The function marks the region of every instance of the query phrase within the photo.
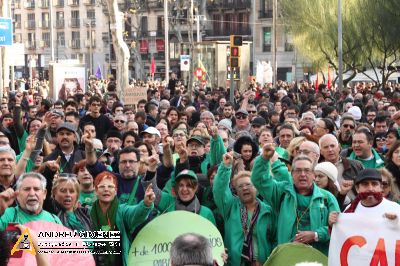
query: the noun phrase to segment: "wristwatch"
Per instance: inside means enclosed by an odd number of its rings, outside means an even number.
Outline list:
[[[318,233],[316,232],[314,232],[314,241],[317,242],[319,241]]]

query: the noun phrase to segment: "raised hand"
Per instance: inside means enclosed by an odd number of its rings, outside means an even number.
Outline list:
[[[18,191],[15,191],[11,188],[9,188],[1,193],[0,194],[0,215],[2,215],[6,209],[7,208],[12,205],[18,194]]]
[[[61,156],[58,156],[56,160],[50,161],[45,162],[46,166],[52,171],[54,172],[58,172],[60,170],[60,166]]]
[[[148,157],[147,159],[148,171],[155,172],[160,160],[159,159],[159,155],[157,154],[153,154],[153,155]]]
[[[177,144],[175,148],[177,149],[177,152],[179,156],[181,162],[183,162],[187,160],[188,158],[188,153],[184,143],[180,142],[182,143]]]
[[[352,189],[354,182],[353,180],[342,180],[341,185],[340,183],[340,187],[341,189],[340,194],[345,195]]]
[[[229,153],[225,153],[223,156],[223,162],[226,167],[232,166],[233,162],[233,156]]]
[[[273,144],[274,143],[268,143],[264,145],[262,151],[262,157],[266,160],[270,160],[274,157],[275,153],[275,148]]]
[[[36,135],[29,135],[26,140],[26,150],[32,152],[34,149],[35,148],[37,139],[36,140]]]
[[[155,200],[155,194],[152,187],[152,184],[150,184],[146,189],[144,199],[144,204],[148,207],[150,207]]]
[[[90,137],[88,133],[87,133],[82,136],[82,142],[85,143],[85,150],[90,151],[94,150],[93,141]]]
[[[218,136],[218,127],[214,126],[211,126],[210,129],[210,134],[215,140]]]

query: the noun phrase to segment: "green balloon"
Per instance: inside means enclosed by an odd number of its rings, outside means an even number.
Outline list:
[[[267,261],[265,262],[264,266],[277,266],[275,265],[284,266],[292,266],[298,263],[305,262],[318,262],[324,266],[328,266],[328,258],[322,253],[316,249],[311,246],[299,243],[287,243],[278,246],[274,249]]]
[[[202,235],[208,239],[212,245],[213,257],[218,263],[218,265],[224,265],[221,255],[224,251],[224,245],[222,236],[216,227],[208,220],[197,214],[186,211],[173,211],[162,215],[156,218],[144,227],[139,233],[133,242],[130,249],[128,257],[128,265],[142,266],[168,266],[170,257],[169,252],[173,241],[176,237],[185,233],[196,233]]]

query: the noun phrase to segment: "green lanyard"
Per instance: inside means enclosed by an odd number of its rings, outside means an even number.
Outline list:
[[[132,191],[129,197],[127,204],[129,205],[133,205],[133,203],[136,203],[136,194],[140,180],[140,177],[138,176]]]

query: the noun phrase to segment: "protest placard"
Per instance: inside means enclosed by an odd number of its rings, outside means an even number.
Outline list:
[[[129,252],[128,265],[142,266],[153,265],[158,265],[169,266],[169,254],[172,243],[176,237],[185,233],[196,233],[204,236],[209,240],[213,250],[213,257],[218,263],[218,265],[223,265],[221,255],[224,251],[224,245],[222,237],[217,228],[208,220],[199,215],[186,211],[174,211],[162,215],[158,217],[145,226],[139,233],[132,244]]]
[[[124,103],[126,105],[135,105],[137,104],[139,100],[143,99],[147,100],[147,88],[145,87],[134,86],[130,86],[125,90]]]
[[[329,265],[352,266],[366,265],[377,266],[400,265],[400,230],[399,217],[395,220],[390,220],[379,215],[374,216],[350,213],[344,213],[339,215],[338,221],[333,228],[330,242],[329,255]]]

